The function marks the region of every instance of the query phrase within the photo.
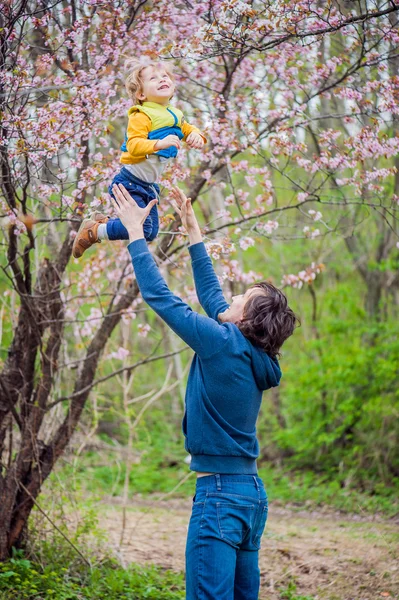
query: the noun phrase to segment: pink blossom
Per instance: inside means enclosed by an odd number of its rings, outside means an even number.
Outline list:
[[[318,221],[322,219],[322,213],[318,211],[316,211],[312,209],[310,209],[309,211],[308,209],[308,214],[311,216],[314,221]]]
[[[309,194],[306,192],[300,192],[299,194],[298,192],[297,198],[298,202],[302,203],[303,202],[308,198]]]
[[[256,181],[253,175],[246,175],[245,178],[246,181],[250,187],[255,187],[256,185]]]
[[[242,237],[239,241],[240,248],[245,251],[246,250],[249,248],[254,246],[255,244],[255,242],[253,238],[246,236],[247,237]]]
[[[262,224],[264,231],[269,235],[273,233],[273,231],[277,230],[279,226],[279,224],[277,221],[269,220],[267,222]]]
[[[222,218],[227,219],[225,218],[230,218],[231,214],[230,211],[223,209],[225,210],[219,210],[216,212],[217,218]]]
[[[144,338],[147,337],[148,334],[151,329],[150,325],[146,324],[143,324],[139,323],[138,326],[138,334],[139,336]]]
[[[128,356],[130,355],[130,351],[125,348],[121,347],[119,347],[117,351],[112,352],[105,358],[112,359],[123,360]]]
[[[305,283],[310,284],[315,280],[317,275],[321,273],[325,268],[324,264],[321,263],[319,264],[312,262],[310,266],[305,269],[301,271],[296,275],[292,274],[284,275],[282,281],[282,285],[285,286],[287,285],[296,288],[301,289]]]

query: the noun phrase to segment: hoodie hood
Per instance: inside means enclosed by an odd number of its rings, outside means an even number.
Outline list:
[[[252,367],[257,386],[262,391],[279,385],[282,373],[277,358],[271,358],[267,353],[252,345]]]

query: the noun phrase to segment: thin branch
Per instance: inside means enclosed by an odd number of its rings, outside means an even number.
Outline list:
[[[179,350],[161,355],[158,355],[154,357],[146,358],[142,360],[138,361],[132,365],[125,367],[120,368],[109,375],[103,377],[93,381],[92,383],[68,396],[66,396],[59,398],[55,401],[47,406],[46,411],[48,411],[60,402],[72,399],[79,396],[99,384],[125,371],[129,372],[137,368],[142,365],[162,359],[170,357],[180,353],[188,349],[189,345],[179,349]]]

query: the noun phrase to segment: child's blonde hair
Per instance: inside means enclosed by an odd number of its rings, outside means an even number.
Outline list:
[[[125,86],[129,96],[134,103],[142,104],[142,101],[137,98],[137,93],[142,92],[143,83],[142,74],[143,70],[148,67],[163,68],[174,82],[174,75],[170,64],[163,61],[147,59],[147,57],[143,57],[139,59],[127,59],[125,62],[125,70],[127,74],[125,81]]]

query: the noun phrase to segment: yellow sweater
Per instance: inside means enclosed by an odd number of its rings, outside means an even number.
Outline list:
[[[147,156],[155,153],[168,158],[177,155],[177,148],[169,148],[163,151],[156,151],[155,146],[158,139],[162,139],[170,134],[178,135],[181,139],[185,140],[190,133],[194,131],[198,132],[206,143],[206,138],[195,126],[191,125],[185,121],[182,111],[169,105],[165,106],[152,102],[145,102],[141,105],[137,105],[130,108],[128,112],[129,117],[127,131],[125,137],[125,141],[121,148],[122,152],[120,159],[121,164],[133,164],[141,162],[145,160]]]

